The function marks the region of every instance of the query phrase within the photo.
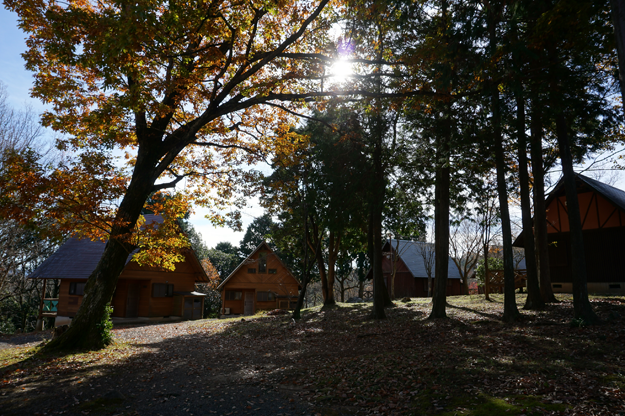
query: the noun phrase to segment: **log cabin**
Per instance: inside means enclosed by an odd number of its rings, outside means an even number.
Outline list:
[[[427,262],[431,264],[432,284],[435,277],[434,266],[434,244],[404,240],[390,239],[382,248],[383,252],[382,266],[384,279],[389,295],[391,295],[392,277],[394,262],[396,267],[395,280],[395,298],[412,297],[428,297],[428,276],[426,266]],[[462,295],[462,283],[460,273],[450,257],[448,268],[447,296]],[[372,269],[367,274],[368,279],[372,279]]]
[[[587,272],[587,285],[589,293],[625,295],[625,258],[622,253],[625,246],[625,191],[579,174],[575,178],[582,223],[584,247]],[[563,180],[560,180],[550,194],[546,198],[549,268],[553,292],[572,293],[571,244],[566,198]],[[519,247],[524,247],[524,237],[522,232],[512,245]]]
[[[175,264],[175,271],[167,271],[154,267],[142,266],[132,261],[133,253],[128,256],[125,267],[120,275],[115,292],[111,301],[113,321],[121,323],[125,319],[179,317],[183,319],[202,319],[205,294],[195,292],[195,284],[208,282],[208,277],[192,249],[184,250],[185,262]],[[104,251],[105,242],[86,239],[70,238],[51,256],[42,263],[28,278],[35,279],[60,279],[58,299],[46,299],[55,302],[55,311],[40,312],[41,317],[55,317],[55,326],[68,324],[77,312],[82,300],[87,279],[96,267]],[[162,222],[162,218],[154,215],[144,215],[146,222]],[[46,300],[42,298],[42,306]]]
[[[222,306],[222,315],[251,315],[260,310],[287,309],[294,309],[301,286],[297,280],[266,242],[262,242],[217,288],[221,292]]]

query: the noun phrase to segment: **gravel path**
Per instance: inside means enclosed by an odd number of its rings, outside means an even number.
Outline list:
[[[267,357],[262,351],[255,352],[245,348],[238,350],[236,339],[224,339],[211,332],[215,324],[199,327],[190,322],[157,325],[118,327],[113,330],[115,339],[121,346],[112,364],[85,366],[83,361],[73,369],[71,364],[55,371],[53,377],[33,379],[14,386],[0,386],[0,415],[158,415],[163,416],[186,415],[252,415],[283,416],[310,415],[315,413],[305,400],[298,397],[298,389],[286,384],[279,384],[289,360],[279,356]],[[1,338],[0,343],[4,348],[17,346],[31,346],[49,336],[49,332]]]
[[[42,332],[36,332],[24,334],[15,335],[7,336],[0,336],[0,350],[8,348],[12,348],[18,346],[33,346],[39,343],[43,340],[50,339],[52,335],[52,331],[46,331]]]

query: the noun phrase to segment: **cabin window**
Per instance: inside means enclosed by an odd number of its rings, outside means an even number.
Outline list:
[[[254,268],[248,268],[248,274],[256,274],[256,269]]]
[[[275,299],[275,294],[272,292],[257,292],[257,301],[261,302],[265,302],[274,301]]]
[[[69,290],[69,294],[72,295],[83,296],[84,294],[84,290],[86,283],[82,282],[84,283],[71,282],[70,285]]]
[[[267,253],[265,252],[261,252],[260,254],[259,252],[258,267],[258,272],[261,273],[267,273]]]
[[[174,285],[172,284],[160,283],[154,283],[152,286],[152,297],[172,297],[173,295]]]
[[[619,284],[609,284],[609,289],[620,289],[621,287],[621,285]]]
[[[268,273],[271,274],[277,274],[277,269],[268,269]]]
[[[240,291],[226,291],[225,295],[225,299],[228,300],[241,300],[242,298],[242,292]]]

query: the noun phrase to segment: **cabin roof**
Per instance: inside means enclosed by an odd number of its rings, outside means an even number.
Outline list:
[[[254,249],[250,255],[237,266],[234,270],[216,289],[222,291],[228,281],[242,268],[247,265],[252,261],[252,257],[263,247],[268,251],[275,255],[275,257],[279,262],[280,264],[297,283],[300,288],[302,288],[298,280],[294,277],[289,269],[273,251],[265,241],[263,241]]]
[[[72,237],[65,242],[60,248],[47,259],[32,273],[27,277],[31,279],[61,279],[86,280],[95,269],[105,250],[106,243],[99,240],[94,241]],[[208,281],[208,278],[193,250],[190,250],[190,255],[184,256],[193,263],[201,271],[196,281]],[[147,214],[143,216],[148,224],[154,222],[163,223],[163,217],[151,214]],[[125,264],[127,265],[138,250],[134,250],[127,258]]]
[[[399,240],[391,239],[390,241],[393,251],[396,250],[399,256],[411,273],[413,277],[427,277],[427,273],[424,260],[421,251],[422,248],[428,251],[434,251],[434,245],[430,243],[421,242],[406,240]],[[461,279],[459,272],[452,259],[449,257],[448,278],[453,279]],[[387,242],[384,247],[384,251],[388,251],[388,247],[389,243]],[[435,277],[435,271],[433,266],[432,271],[432,277]]]
[[[580,174],[576,174],[577,186],[578,191],[579,191],[581,183],[585,184],[611,202],[616,206],[624,210],[625,210],[625,191],[622,190]],[[546,206],[548,207],[551,202],[556,198],[565,194],[563,177],[561,178],[553,189],[546,198]]]
[[[625,210],[625,191],[622,190],[596,180],[587,177],[580,174],[579,173],[578,178],[584,182],[589,186],[595,190],[619,208]]]
[[[576,181],[578,192],[585,184],[617,207],[625,211],[625,191],[580,174],[576,174]],[[545,205],[547,209],[554,199],[565,194],[564,183],[563,177],[562,177],[551,192],[550,192],[545,201]],[[521,232],[512,245],[518,247],[524,247],[523,232]]]

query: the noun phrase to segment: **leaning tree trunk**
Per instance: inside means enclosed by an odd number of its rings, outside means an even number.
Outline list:
[[[81,305],[68,330],[59,337],[54,339],[45,346],[45,350],[69,350],[76,349],[91,350],[104,348],[107,342],[101,325],[106,315],[106,307],[110,302],[114,293],[118,279],[125,265],[129,254],[135,247],[123,239],[131,235],[145,202],[150,194],[154,180],[149,167],[149,162],[138,157],[133,177],[126,193],[117,211],[116,218],[102,257],[88,279]]]
[[[551,285],[549,260],[547,223],[546,216],[544,172],[542,150],[542,122],[540,116],[542,109],[538,104],[537,94],[533,94],[531,120],[530,124],[531,136],[531,158],[533,181],[534,223],[535,243],[539,274],[541,295],[544,302],[549,303],[557,302]]]
[[[520,85],[517,92],[517,123],[518,145],[519,173],[521,200],[522,219],[527,273],[527,288],[528,292],[524,309],[531,310],[536,310],[543,309],[545,305],[540,292],[537,269],[534,243],[533,226],[531,214],[527,152],[527,143],[525,131],[525,103],[522,94],[522,88]]]
[[[574,172],[566,122],[563,115],[560,111],[556,116],[556,129],[562,167],[564,185],[566,196],[567,210],[571,240],[572,269],[573,291],[574,317],[588,324],[597,323],[599,319],[593,310],[588,298],[587,281],[587,273],[580,211],[576,185],[576,176]]]

